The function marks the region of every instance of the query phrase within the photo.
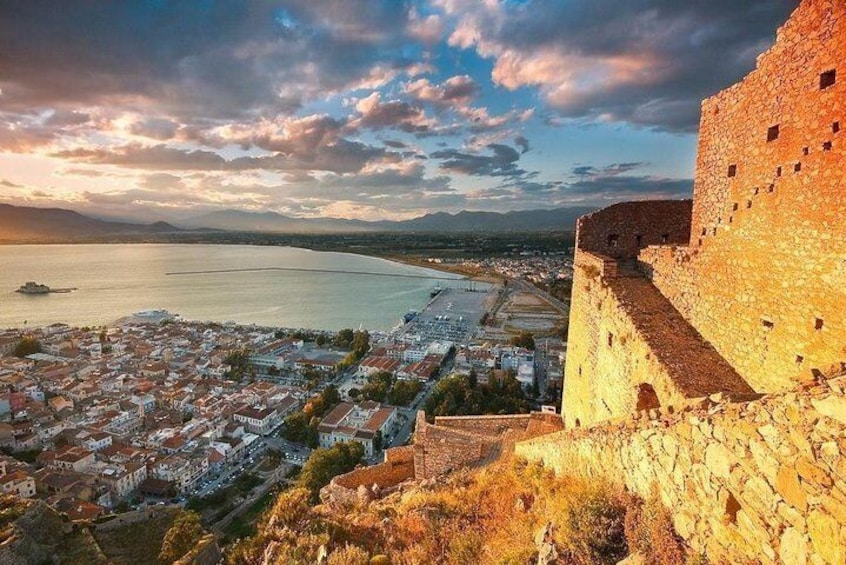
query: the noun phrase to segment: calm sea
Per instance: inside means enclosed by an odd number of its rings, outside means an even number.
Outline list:
[[[0,327],[36,326],[60,322],[76,325],[103,325],[141,310],[163,308],[190,320],[231,321],[246,324],[327,329],[364,326],[369,329],[390,329],[405,312],[424,306],[438,281],[432,278],[383,277],[323,272],[279,271],[212,273],[172,276],[169,272],[248,269],[274,267],[317,270],[372,272],[394,275],[421,275],[425,277],[452,277],[447,274],[376,258],[340,253],[317,252],[298,248],[202,245],[74,245],[0,246]],[[26,281],[34,281],[55,288],[79,288],[70,294],[24,295],[13,292]]]

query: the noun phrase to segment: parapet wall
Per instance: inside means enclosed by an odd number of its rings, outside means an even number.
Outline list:
[[[543,464],[559,474],[574,474],[622,485],[645,498],[656,493],[672,512],[675,529],[695,551],[704,552],[711,562],[804,564],[809,563],[840,565],[846,561],[846,376],[820,384],[743,403],[729,403],[717,397],[697,408],[670,414],[663,410],[656,418],[631,419],[621,423],[608,423],[589,429],[569,430],[516,444],[516,455]]]
[[[779,32],[774,47],[759,57],[757,68],[741,82],[703,102],[691,234],[688,246],[673,250],[652,247],[639,256],[655,284],[685,318],[703,335],[752,387],[759,391],[787,390],[818,372],[826,373],[846,362],[846,223],[843,219],[846,205],[846,69],[846,4],[840,0],[805,0]]]
[[[754,391],[682,317],[647,279],[620,266],[611,258],[580,250],[575,261],[563,403],[564,418],[568,427],[587,425],[607,419],[625,417],[637,411],[685,403],[688,399],[704,397],[719,391],[735,394],[748,394]]]
[[[672,201],[646,201],[619,203],[581,217],[577,220],[576,249],[602,255],[621,260],[631,260],[636,258],[640,249],[650,245],[687,243],[690,236],[690,229],[692,202],[688,200]]]

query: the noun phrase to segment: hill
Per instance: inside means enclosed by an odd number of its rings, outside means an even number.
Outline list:
[[[674,533],[668,516],[656,501],[643,501],[605,484],[563,476],[557,477],[541,466],[505,460],[478,471],[456,473],[443,480],[403,484],[398,492],[376,501],[352,503],[343,507],[311,505],[307,490],[295,489],[282,493],[260,522],[257,534],[236,544],[226,554],[228,564],[315,563],[319,554],[328,553],[327,565],[412,564],[474,565],[520,563],[615,564],[634,551],[651,564],[680,565],[686,562],[687,550]]]
[[[235,231],[290,233],[348,233],[371,232],[487,232],[573,230],[577,218],[594,209],[586,207],[548,209],[501,213],[464,211],[454,214],[440,212],[402,221],[368,221],[326,218],[295,218],[272,212],[257,213],[232,210],[225,210],[199,216],[180,222],[182,226],[189,228],[211,228]]]
[[[37,241],[71,239],[99,236],[135,234],[160,234],[182,231],[178,228],[165,222],[159,222],[151,224],[138,224],[97,220],[70,210],[50,208],[19,207],[0,203],[0,240],[17,241]]]

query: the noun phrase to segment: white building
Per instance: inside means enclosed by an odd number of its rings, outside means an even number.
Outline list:
[[[334,409],[323,419],[318,427],[320,448],[328,448],[339,442],[359,442],[364,448],[366,458],[372,457],[375,450],[374,441],[378,435],[386,439],[398,426],[396,407],[383,406],[371,400],[356,404],[348,403],[342,403]]]

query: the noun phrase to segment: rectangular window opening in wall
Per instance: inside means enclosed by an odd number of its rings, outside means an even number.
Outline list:
[[[832,129],[833,133],[838,133],[840,130],[840,123],[841,122],[837,121],[832,124]]]
[[[836,70],[831,70],[821,73],[820,78],[820,90],[826,89],[832,86],[836,83]]]
[[[700,237],[700,239],[698,239],[698,246],[702,246],[703,245],[703,241]]]
[[[738,203],[734,203],[733,206],[733,211],[737,211],[739,209],[739,205]]]
[[[747,209],[751,209],[752,207],[752,200],[748,200],[747,203],[746,207]]]
[[[770,184],[768,188],[768,192],[772,193],[773,191],[774,193],[775,185],[776,184]]]
[[[635,237],[636,242],[636,246],[640,248],[642,245],[643,240],[643,236],[640,234],[636,234]]]
[[[797,162],[794,166],[794,172],[800,172],[802,168],[802,166],[801,162]]]
[[[821,318],[815,318],[815,330],[820,331],[823,329],[824,325],[824,320]]]
[[[733,164],[728,166],[727,176],[730,178],[735,177],[737,174],[737,164]]]
[[[762,321],[762,325],[766,330],[770,330],[774,329],[774,322],[768,319],[764,318],[762,318],[761,323]]]
[[[717,235],[718,228],[716,227],[714,227],[712,231],[712,235]]]
[[[612,348],[613,344],[614,337],[613,333],[609,332],[607,336],[607,346]]]
[[[730,216],[729,218],[729,222],[730,224],[733,223],[733,216]]]
[[[665,244],[669,242],[669,234],[662,234],[661,238],[661,242]]]
[[[759,193],[759,189],[760,188],[756,187],[754,189],[754,195],[758,195]]]
[[[777,177],[781,177],[782,175],[782,168],[780,165],[776,170],[776,175]]]
[[[803,150],[803,155],[808,156],[810,152],[810,148],[808,147],[804,147]]]
[[[701,235],[704,236],[708,235],[707,234],[707,228],[703,228],[702,231]]]
[[[780,129],[779,125],[775,125],[768,128],[767,137],[767,142],[771,142],[777,140],[780,134]]]
[[[832,142],[830,141],[828,141],[823,143],[823,151],[825,151],[827,152],[832,150],[833,146]]]
[[[804,360],[804,356],[800,355],[796,355],[795,362],[798,366],[799,365],[803,364]]]

